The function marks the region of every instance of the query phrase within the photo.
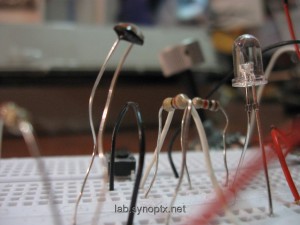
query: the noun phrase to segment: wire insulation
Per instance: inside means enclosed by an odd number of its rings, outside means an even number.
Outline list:
[[[177,185],[170,204],[169,208],[172,208],[176,200],[178,193],[180,189],[183,178],[184,172],[187,168],[186,161],[186,156],[188,144],[188,137],[190,121],[191,117],[192,102],[190,99],[186,108],[184,111],[184,113],[181,124],[181,140],[182,156],[181,169],[180,174]],[[171,215],[169,212],[166,221],[166,225],[168,225],[170,221]]]
[[[117,119],[117,121],[114,127],[112,137],[111,155],[110,158],[111,159],[110,164],[110,190],[114,190],[114,168],[115,146],[118,132],[121,124],[127,112],[130,107],[133,109],[136,119],[138,128],[139,146],[139,160],[137,173],[132,194],[127,223],[127,225],[132,225],[133,223],[135,209],[137,200],[138,192],[139,187],[142,175],[145,155],[145,135],[142,117],[139,108],[138,104],[134,102],[127,102],[120,113]]]
[[[288,1],[284,1],[284,4],[283,5],[285,14],[287,21],[288,26],[291,38],[294,40],[296,40],[296,37],[293,24],[290,14]],[[300,54],[299,47],[296,43],[295,46],[294,44],[295,50],[299,60],[300,60]]]
[[[273,144],[273,148],[274,148],[276,152],[284,174],[287,182],[297,204],[300,204],[300,197],[292,177],[291,175],[282,150],[279,140],[279,137],[288,147],[288,148],[286,152],[287,154],[290,149],[290,146],[288,142],[281,132],[279,132],[277,128],[273,127],[271,131],[271,135]]]
[[[163,144],[166,136],[168,132],[170,125],[171,124],[174,113],[174,111],[169,111],[171,112],[168,112],[167,118],[161,134],[158,138],[158,143],[154,152],[152,159],[150,163],[146,169],[145,173],[141,182],[141,188],[143,188],[151,170],[151,169],[156,161],[157,155],[161,150]]]

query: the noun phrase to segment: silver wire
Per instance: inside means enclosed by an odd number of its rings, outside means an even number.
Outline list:
[[[186,173],[189,186],[190,189],[192,189],[192,185],[191,180],[188,169],[187,165],[186,163],[185,168]]]
[[[96,153],[97,153],[97,142],[95,130],[92,113],[93,103],[94,98],[97,88],[106,68],[108,62],[111,57],[116,49],[120,41],[118,38],[114,43],[105,59],[103,64],[99,72],[95,82],[93,86],[89,100],[89,121],[92,134],[93,142],[93,148],[92,157],[85,176],[82,184],[80,192],[78,196],[75,204],[75,208],[73,216],[73,224],[76,225],[77,221],[77,219],[78,207],[83,194],[86,183],[90,173],[91,168],[92,168]],[[99,157],[103,159],[104,159],[103,155]],[[102,163],[104,169],[104,162],[103,164]]]
[[[215,192],[218,197],[218,198],[222,199],[222,204],[225,209],[226,216],[227,216],[232,223],[236,225],[239,224],[237,219],[235,215],[231,212],[227,203],[226,203],[224,194],[220,186],[219,185],[217,180],[215,174],[212,164],[209,152],[209,147],[205,131],[201,120],[198,113],[195,108],[196,107],[192,106],[192,116],[196,126],[198,133],[202,150],[204,155],[205,163],[208,174],[212,184]]]
[[[173,111],[169,111],[163,128],[160,136],[158,140],[159,140],[154,152],[154,154],[152,158],[150,163],[149,164],[146,169],[142,180],[141,183],[140,187],[143,188],[144,188],[144,186],[151,170],[155,162],[156,157],[155,155],[160,152],[166,136],[169,130],[170,125],[172,121],[173,116],[175,111],[171,110]]]
[[[77,199],[75,204],[75,208],[73,216],[73,223],[71,224],[76,225],[77,221],[77,219],[78,207],[83,194],[86,183],[91,169],[93,165],[94,160],[96,155],[96,151],[95,149],[96,145],[95,144],[93,151],[91,160],[88,168],[86,172],[86,174],[84,178],[84,181],[83,181],[79,195],[78,194]]]
[[[99,72],[95,82],[92,89],[91,94],[89,98],[89,121],[92,134],[93,141],[94,147],[94,151],[98,148],[96,148],[96,141],[97,143],[96,136],[95,128],[94,126],[92,112],[94,96],[100,81],[106,69],[107,64],[109,60],[114,52],[120,41],[118,38],[114,43],[107,56]]]
[[[103,136],[105,127],[107,120],[107,116],[109,112],[110,107],[112,98],[113,98],[114,88],[118,77],[124,63],[129,53],[132,48],[133,44],[131,43],[125,52],[120,61],[115,72],[114,73],[113,78],[111,82],[107,98],[104,110],[103,111],[101,120],[99,128],[98,137],[98,143],[99,141],[98,148],[98,153],[100,158],[104,158],[103,151],[104,153],[103,144]]]
[[[249,93],[249,89],[247,86],[245,89],[246,106],[247,124],[247,128],[245,140],[243,148],[238,164],[234,178],[232,184],[232,186],[234,186],[236,179],[236,178],[238,175],[240,169],[244,160],[245,154],[248,147],[250,136],[251,128],[250,123],[252,108],[250,107],[251,103]]]
[[[21,121],[18,125],[18,127],[24,139],[30,153],[35,159],[37,163],[37,166],[40,172],[42,181],[45,185],[50,183],[50,187],[47,192],[50,202],[50,208],[52,212],[52,217],[54,221],[54,224],[62,225],[61,217],[59,215],[59,211],[57,207],[54,203],[54,196],[51,183],[46,171],[45,165],[42,159],[41,158],[40,152],[38,147],[37,142],[33,133],[33,129],[31,124],[29,122],[25,121]]]
[[[103,204],[101,200],[100,199],[103,195],[105,199],[106,197],[106,193],[108,189],[109,188],[105,185],[108,184],[108,174],[107,167],[104,167],[103,176],[103,184],[101,190],[100,188],[99,198],[94,214],[92,221],[92,225],[97,225],[99,220],[101,211]],[[100,161],[104,164],[106,162],[103,160]]]
[[[145,194],[145,198],[148,198],[148,196],[156,179],[157,175],[158,168],[159,156],[159,151],[156,151],[155,156],[155,170],[154,175],[147,190]],[[161,137],[162,125],[162,115],[163,107],[160,107],[158,116],[159,118],[159,126],[158,131],[157,146],[159,145]]]
[[[226,121],[225,127],[224,127],[222,135],[223,141],[223,156],[225,169],[226,173],[226,177],[225,186],[228,186],[229,177],[229,173],[227,160],[227,156],[226,139],[226,134],[229,123],[229,121],[228,116],[226,112],[222,106],[220,106],[220,109],[224,116]]]
[[[258,134],[260,147],[262,152],[263,165],[265,176],[267,187],[268,197],[269,211],[269,215],[272,216],[273,214],[273,207],[271,190],[267,164],[265,149],[264,147],[262,134],[261,127],[261,123],[259,111],[259,106],[257,101],[256,90],[255,86],[253,84],[252,88],[253,102],[256,107],[255,106],[255,111],[257,127]]]
[[[179,190],[181,186],[182,181],[185,169],[186,169],[186,154],[188,143],[188,135],[190,122],[191,118],[192,102],[189,98],[188,103],[188,104],[184,111],[184,113],[181,125],[181,138],[182,158],[180,175],[178,179],[178,182],[174,192],[173,197],[170,204],[170,209],[172,208],[176,200]],[[168,225],[170,221],[171,216],[171,212],[169,212],[166,221],[166,225]]]

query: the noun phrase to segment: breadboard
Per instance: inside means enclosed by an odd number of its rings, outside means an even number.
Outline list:
[[[81,184],[90,160],[90,156],[76,156],[72,157],[51,157],[43,158],[49,178],[49,184],[42,183],[34,158],[2,159],[0,163],[0,221],[1,225],[15,224],[29,225],[41,224],[46,225],[54,224],[53,217],[50,208],[50,201],[46,193],[50,188],[50,182],[54,195],[53,202],[59,211],[59,217],[63,220],[63,224],[72,224],[72,217],[77,196],[80,190]],[[263,172],[258,174],[254,180],[246,186],[238,196],[235,203],[231,203],[231,210],[239,224],[298,224],[300,219],[300,206],[293,204],[293,197],[289,189],[280,166],[277,161],[269,166],[269,172],[272,190],[275,216],[268,217],[267,194]],[[98,224],[113,225],[122,225],[127,223],[127,213],[116,212],[117,207],[129,206],[131,198],[134,181],[129,179],[115,180],[115,191],[100,192],[109,185],[103,183],[101,168],[96,158],[78,210],[77,224],[91,224],[95,215],[100,215]],[[187,159],[192,185],[191,189],[185,176],[174,206],[185,206],[186,212],[172,213],[171,224],[185,224],[189,217],[196,215],[200,207],[204,207],[213,201],[213,188],[205,168],[203,154],[199,152],[188,152]],[[169,206],[178,180],[174,178],[166,154],[162,153],[160,159],[158,177],[148,197],[144,196],[145,190],[140,189],[137,203],[139,207]],[[134,224],[165,224],[167,213],[142,212],[135,215]],[[217,178],[221,186],[224,184],[225,171],[223,161],[222,151],[211,151],[211,157]],[[291,173],[297,187],[300,186],[300,156],[289,155],[287,159]],[[227,152],[231,180],[242,151],[231,150]],[[235,224],[224,214],[218,214],[211,223],[215,225],[222,224]],[[181,153],[176,152],[173,157],[178,169],[180,168]],[[152,154],[146,154],[146,166],[151,158]],[[145,186],[147,188],[154,172],[149,177]],[[251,150],[247,151],[246,158],[251,156]],[[98,208],[101,212],[94,213]]]

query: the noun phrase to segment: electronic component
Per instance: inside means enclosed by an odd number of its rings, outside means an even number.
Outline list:
[[[136,164],[136,160],[134,156],[129,152],[126,150],[117,150],[115,155],[114,168],[114,176],[124,177],[129,176],[133,173],[135,173]],[[111,155],[106,153],[107,167],[110,168],[110,161]],[[108,169],[108,173],[110,174],[110,169]]]
[[[164,100],[159,112],[159,132],[157,144],[152,160],[148,166],[145,174],[143,178],[142,188],[144,184],[154,163],[156,163],[155,171],[149,187],[144,197],[148,197],[149,192],[153,185],[157,175],[158,163],[159,155],[162,145],[162,140],[164,140],[167,130],[165,130],[166,126],[168,128],[170,124],[175,109],[184,109],[185,111],[184,116],[182,122],[182,126],[186,126],[187,122],[189,118],[188,114],[190,113],[196,125],[197,130],[202,148],[204,153],[206,167],[212,184],[216,193],[219,198],[223,199],[224,197],[222,190],[219,185],[215,175],[210,157],[209,148],[204,128],[201,120],[191,100],[187,96],[183,94],[179,94],[173,98],[167,98]],[[179,178],[170,206],[172,206],[176,198],[179,187],[180,187],[184,170],[186,170],[187,172],[189,183],[190,188],[192,188],[186,162],[186,156],[185,143],[181,142],[183,155],[182,159],[181,170]],[[163,132],[161,132],[161,113],[164,108],[168,111],[168,115],[167,120],[164,127]],[[187,129],[182,127],[181,137],[181,141],[186,141],[187,137],[183,132],[188,132]],[[229,212],[228,207],[225,203],[223,204],[227,214],[232,218],[234,217],[230,211]],[[170,213],[167,218],[167,225],[170,218]],[[162,134],[165,136],[161,139]]]
[[[259,41],[253,36],[248,34],[245,34],[240,36],[235,40],[233,48],[233,56],[234,78],[232,81],[232,87],[244,87],[246,92],[246,101],[247,123],[247,133],[245,142],[244,146],[238,166],[235,177],[237,176],[240,167],[242,163],[245,152],[247,148],[250,136],[251,126],[251,112],[254,111],[257,125],[257,128],[260,146],[262,153],[263,164],[267,188],[268,196],[269,210],[269,214],[272,215],[273,213],[273,208],[271,190],[270,184],[265,150],[263,142],[261,127],[261,123],[260,119],[259,108],[255,86],[259,85],[263,85],[267,83],[267,81],[264,76],[261,50]],[[252,93],[252,100],[249,94],[250,90]],[[234,179],[232,186],[234,186],[235,178]]]
[[[254,85],[262,85],[268,83],[264,75],[262,57],[261,49],[259,41],[253,36],[248,34],[244,34],[236,39],[234,43],[233,52],[234,79],[232,81],[232,87],[251,87]]]
[[[85,185],[87,180],[94,161],[95,157],[98,153],[103,168],[105,171],[106,167],[105,158],[103,152],[103,135],[109,111],[110,104],[113,96],[115,84],[124,63],[128,55],[132,48],[133,44],[143,45],[144,41],[144,37],[142,33],[136,25],[128,23],[120,23],[113,27],[118,37],[116,41],[113,44],[100,70],[93,86],[89,100],[89,121],[91,129],[93,141],[93,150],[91,160],[88,168],[79,194],[76,201],[75,208],[73,216],[73,224],[76,225],[77,217],[78,206],[83,194]],[[106,68],[107,63],[116,49],[121,39],[131,43],[130,44],[121,59],[115,71],[110,85],[106,102],[102,115],[99,128],[98,137],[98,142],[97,139],[92,116],[93,102],[96,91],[97,88]]]
[[[192,99],[193,106],[197,109],[203,109],[213,111],[218,111],[220,110],[223,114],[225,118],[226,121],[222,136],[223,136],[223,152],[224,164],[226,172],[226,177],[225,186],[229,185],[228,184],[229,176],[229,172],[227,162],[226,135],[226,131],[228,127],[229,121],[227,114],[223,108],[218,101],[214,100],[210,100],[204,99],[197,97],[196,97]],[[187,105],[187,101],[188,97],[184,94],[180,94],[173,98],[166,98],[163,102],[163,106],[164,110],[168,111],[176,109],[184,109]],[[179,129],[172,138],[170,145],[168,149],[168,158],[175,177],[178,178],[178,173],[176,168],[173,162],[172,155],[172,144],[175,140],[180,131]]]
[[[129,154],[125,153],[119,153],[118,165],[116,165],[115,158],[115,151],[116,137],[120,127],[122,121],[130,106],[133,110],[136,118],[138,128],[139,144],[139,157],[138,170],[135,181],[133,189],[127,222],[127,225],[132,225],[133,223],[137,200],[140,183],[143,171],[144,162],[145,154],[145,135],[143,122],[139,107],[137,103],[131,102],[127,102],[121,111],[119,115],[113,131],[112,138],[112,145],[110,157],[110,186],[110,190],[114,190],[114,175],[117,172],[123,173],[119,169],[123,169],[129,172],[129,168],[127,167],[133,166],[133,163],[127,161],[125,164],[125,157],[131,161],[132,161],[133,156]],[[122,167],[126,165],[126,168]],[[114,169],[118,168],[118,170]]]
[[[48,189],[44,192],[47,198],[49,198],[50,206],[51,213],[54,215],[58,215],[58,209],[54,201],[54,197],[51,183],[49,183],[50,179],[49,178],[46,170],[45,165],[41,157],[40,151],[34,134],[34,130],[32,125],[29,120],[29,115],[27,111],[19,106],[12,102],[8,102],[0,105],[0,119],[7,128],[13,133],[17,134],[21,134],[27,146],[30,155],[34,157],[40,174],[42,178],[40,178],[44,185],[48,185]],[[54,223],[58,225],[62,225],[61,217],[54,217]],[[2,132],[0,134],[2,137]]]

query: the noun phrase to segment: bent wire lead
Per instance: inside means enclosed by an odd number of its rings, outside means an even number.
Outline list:
[[[158,155],[160,152],[166,136],[168,132],[174,113],[174,111],[169,111],[171,112],[168,112],[167,118],[160,136],[158,138],[157,146],[156,146],[152,159],[150,163],[146,169],[145,173],[141,182],[141,188],[143,188],[151,170],[155,162],[156,164],[156,168],[158,168]],[[157,173],[157,169],[154,170],[156,171],[155,173],[149,187],[148,188],[145,194],[145,196],[148,196],[150,190],[155,180],[156,175]]]
[[[157,175],[158,165],[158,160],[159,156],[158,156],[160,152],[165,139],[165,137],[169,129],[170,124],[172,120],[175,109],[185,109],[187,105],[187,102],[188,98],[186,95],[182,94],[178,94],[173,98],[168,98],[164,99],[162,106],[163,109],[168,112],[168,116],[163,130],[163,138],[159,137],[158,138],[158,143],[153,156],[152,160],[147,169],[144,177],[144,181],[142,183],[143,186],[145,182],[154,163],[155,161],[156,165],[155,172],[150,184],[146,192],[145,197],[148,197],[148,195],[155,181]],[[190,188],[192,187],[191,182],[187,166],[186,167],[186,171],[189,184]],[[161,121],[161,109],[159,112],[159,121]]]
[[[89,119],[90,127],[92,132],[93,144],[93,150],[90,162],[79,193],[76,201],[75,206],[73,217],[73,224],[76,224],[78,209],[79,204],[82,197],[87,180],[92,167],[94,162],[94,158],[98,152],[99,159],[105,174],[105,158],[103,154],[103,142],[102,138],[103,132],[105,125],[109,106],[113,92],[114,86],[117,78],[124,63],[126,58],[130,51],[133,44],[143,45],[144,41],[144,36],[134,24],[126,23],[120,23],[113,27],[118,37],[112,46],[102,66],[94,84],[91,93],[89,100]],[[93,102],[96,90],[103,75],[109,60],[119,44],[120,40],[124,40],[130,42],[130,45],[125,53],[121,59],[115,72],[109,92],[107,102],[104,110],[102,116],[98,137],[100,136],[99,143],[97,142],[93,120],[92,115]]]
[[[187,103],[187,107],[185,108],[184,113],[181,124],[181,142],[182,154],[181,169],[180,174],[177,185],[174,192],[169,208],[172,208],[176,200],[178,193],[180,189],[184,173],[184,172],[187,168],[186,161],[186,156],[188,145],[188,138],[189,128],[191,116],[192,105],[192,101],[189,99]],[[167,216],[166,223],[166,225],[168,225],[170,223],[171,213],[169,212]]]
[[[58,207],[54,202],[55,197],[53,189],[46,169],[45,164],[41,157],[40,151],[34,134],[34,129],[29,119],[29,116],[26,110],[18,106],[12,102],[8,102],[0,105],[0,119],[5,126],[13,133],[21,133],[24,140],[27,146],[29,152],[31,156],[33,156],[36,162],[38,169],[40,173],[42,182],[45,186],[49,185],[49,188],[45,189],[46,196],[48,197],[50,204],[50,208],[54,224],[62,225],[62,221],[60,216]]]

